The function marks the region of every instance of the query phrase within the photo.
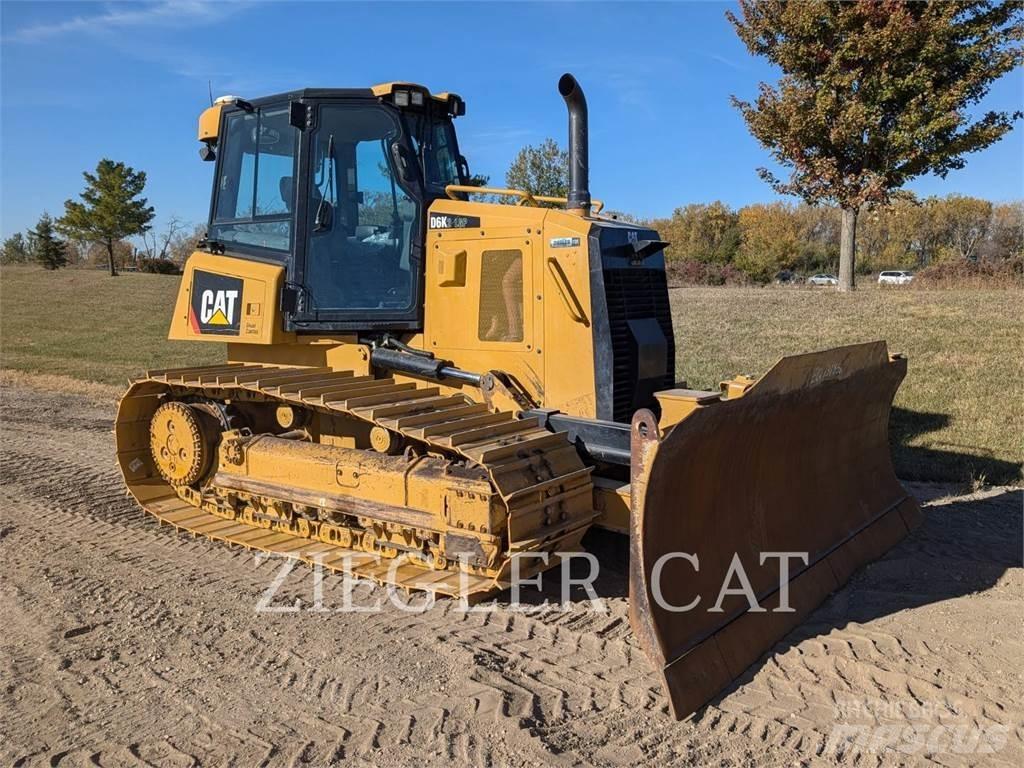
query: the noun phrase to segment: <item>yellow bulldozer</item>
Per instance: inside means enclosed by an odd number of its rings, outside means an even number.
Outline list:
[[[200,156],[215,166],[208,234],[187,261],[170,328],[170,339],[227,343],[223,365],[152,371],[134,381],[119,404],[115,433],[118,463],[130,493],[149,514],[181,530],[400,587],[477,601],[562,563],[595,525],[629,535],[629,613],[634,634],[663,676],[674,715],[684,717],[709,701],[863,565],[893,545],[918,521],[919,508],[895,478],[888,445],[888,414],[907,362],[875,342],[784,358],[759,378],[737,376],[714,391],[697,391],[676,380],[676,351],[664,260],[665,242],[649,227],[605,217],[588,189],[588,112],[581,86],[567,73],[557,84],[569,112],[569,185],[565,199],[473,185],[453,127],[466,108],[460,96],[401,81],[356,89],[306,89],[254,100],[223,96],[199,117]]]

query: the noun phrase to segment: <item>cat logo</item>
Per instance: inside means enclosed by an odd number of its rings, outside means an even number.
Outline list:
[[[238,278],[196,270],[193,273],[189,319],[193,332],[200,334],[239,335],[243,281]]]

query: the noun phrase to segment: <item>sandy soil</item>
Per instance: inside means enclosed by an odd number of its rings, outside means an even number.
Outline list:
[[[598,584],[607,611],[598,614],[579,601],[565,611],[514,612],[505,599],[490,612],[466,613],[447,600],[412,614],[390,605],[383,589],[359,586],[350,601],[364,613],[340,613],[346,597],[343,580],[329,576],[322,584],[321,611],[313,610],[315,578],[307,568],[287,575],[271,607],[302,603],[298,612],[256,611],[260,598],[281,570],[281,561],[257,562],[252,554],[179,535],[149,519],[124,495],[112,459],[111,404],[72,393],[47,393],[9,381],[2,395],[0,522],[0,761],[15,765],[320,765],[342,762],[383,765],[887,764],[931,762],[943,765],[1024,764],[1024,642],[1022,638],[1022,491],[1002,488],[959,498],[931,485],[912,489],[925,503],[926,524],[882,560],[867,568],[748,671],[743,679],[687,722],[672,721],[655,675],[629,634],[624,593],[625,554],[617,536],[598,537],[591,543],[608,564]]]

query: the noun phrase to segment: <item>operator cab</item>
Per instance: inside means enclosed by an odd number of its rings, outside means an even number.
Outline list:
[[[445,196],[445,186],[466,183],[469,168],[458,150],[453,118],[466,112],[464,102],[454,94],[433,95],[421,86],[392,82],[367,89],[307,89],[249,102],[229,96],[219,100],[200,119],[201,156],[217,162],[207,240],[211,251],[285,263],[288,287],[283,298],[286,330],[330,331],[419,328],[422,321],[422,268],[426,210],[434,199]]]

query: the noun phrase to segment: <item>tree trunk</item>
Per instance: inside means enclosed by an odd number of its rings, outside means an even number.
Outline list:
[[[110,272],[110,276],[116,276],[118,275],[115,264],[113,242],[109,240],[105,243],[108,253],[108,259]],[[845,224],[845,218],[844,220],[844,226]]]
[[[855,274],[856,222],[858,212],[856,208],[842,208],[840,243],[840,263],[838,281],[838,291],[843,292],[855,290]]]

